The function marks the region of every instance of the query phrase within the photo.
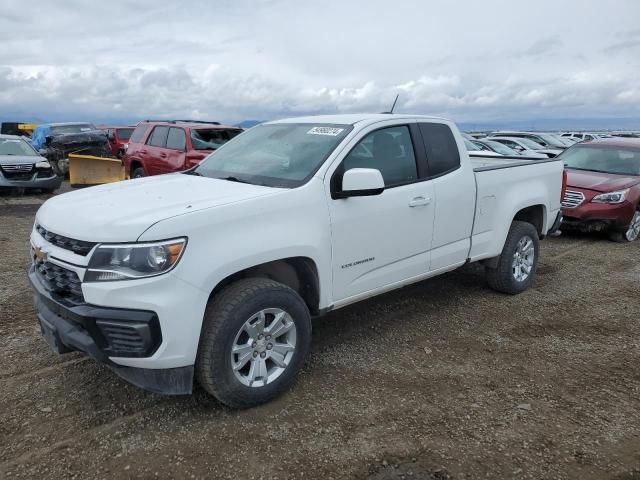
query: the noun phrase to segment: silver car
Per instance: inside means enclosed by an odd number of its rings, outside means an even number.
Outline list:
[[[54,172],[46,158],[40,156],[26,140],[22,137],[11,135],[0,135],[0,188],[19,188],[40,189],[46,192],[52,192],[59,188],[62,182],[62,177],[57,176]]]

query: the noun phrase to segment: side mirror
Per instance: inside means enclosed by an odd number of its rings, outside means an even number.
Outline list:
[[[334,193],[332,197],[336,199],[360,196],[371,196],[381,194],[384,190],[384,180],[380,171],[376,169],[362,168],[355,168],[345,171],[342,180],[342,190]]]
[[[525,148],[519,145],[517,145],[514,147],[514,151],[515,150],[519,152],[522,152],[524,149]]]

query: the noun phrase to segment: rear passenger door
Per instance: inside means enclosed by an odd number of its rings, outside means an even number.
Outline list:
[[[167,157],[166,150],[166,143],[169,130],[169,126],[155,126],[148,138],[146,144],[146,149],[145,168],[147,175],[155,175],[165,173],[164,163]]]
[[[164,160],[161,164],[162,173],[167,173],[180,171],[184,169],[185,161],[186,139],[185,129],[179,127],[170,127],[167,137],[165,153],[166,157],[160,157]]]
[[[469,252],[476,205],[476,193],[475,176],[470,160],[462,161],[460,152],[466,152],[461,136],[457,140],[450,125],[446,123],[428,122],[419,122],[419,127],[426,152],[430,178],[435,192],[434,218],[430,270],[435,271],[463,264],[466,260]]]

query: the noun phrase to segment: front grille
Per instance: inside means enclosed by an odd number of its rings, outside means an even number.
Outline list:
[[[4,164],[0,166],[0,167],[4,172],[11,173],[27,173],[32,171],[34,166],[33,164]]]
[[[578,206],[584,202],[585,198],[584,194],[582,192],[572,191],[567,190],[565,193],[564,198],[562,202],[562,208],[574,208]]]
[[[122,322],[114,322],[99,320],[95,322],[108,344],[108,350],[111,352],[118,352],[118,356],[125,356],[133,354],[144,354],[148,349],[149,344],[143,336],[148,330],[147,324],[142,325],[142,329],[136,327],[138,324],[127,325]]]
[[[59,295],[75,303],[83,303],[84,299],[81,287],[81,282],[78,276],[74,271],[66,269],[60,266],[47,261],[36,259],[34,262],[35,271],[46,289]]]
[[[0,168],[5,178],[12,180],[30,180],[33,175],[33,164],[2,164]]]
[[[96,243],[73,239],[56,234],[45,229],[40,225],[36,225],[36,229],[45,240],[59,247],[73,252],[82,256],[86,256],[96,244]]]

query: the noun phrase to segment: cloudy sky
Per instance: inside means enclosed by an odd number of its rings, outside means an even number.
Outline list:
[[[188,2],[55,0],[22,2],[0,0],[0,117],[43,120],[135,120],[147,117],[220,119],[229,122],[325,112],[381,111],[388,109],[396,93],[400,94],[397,111],[442,115],[463,122],[606,118],[640,119],[640,0],[457,0],[335,0],[313,1],[289,0],[192,0]]]

